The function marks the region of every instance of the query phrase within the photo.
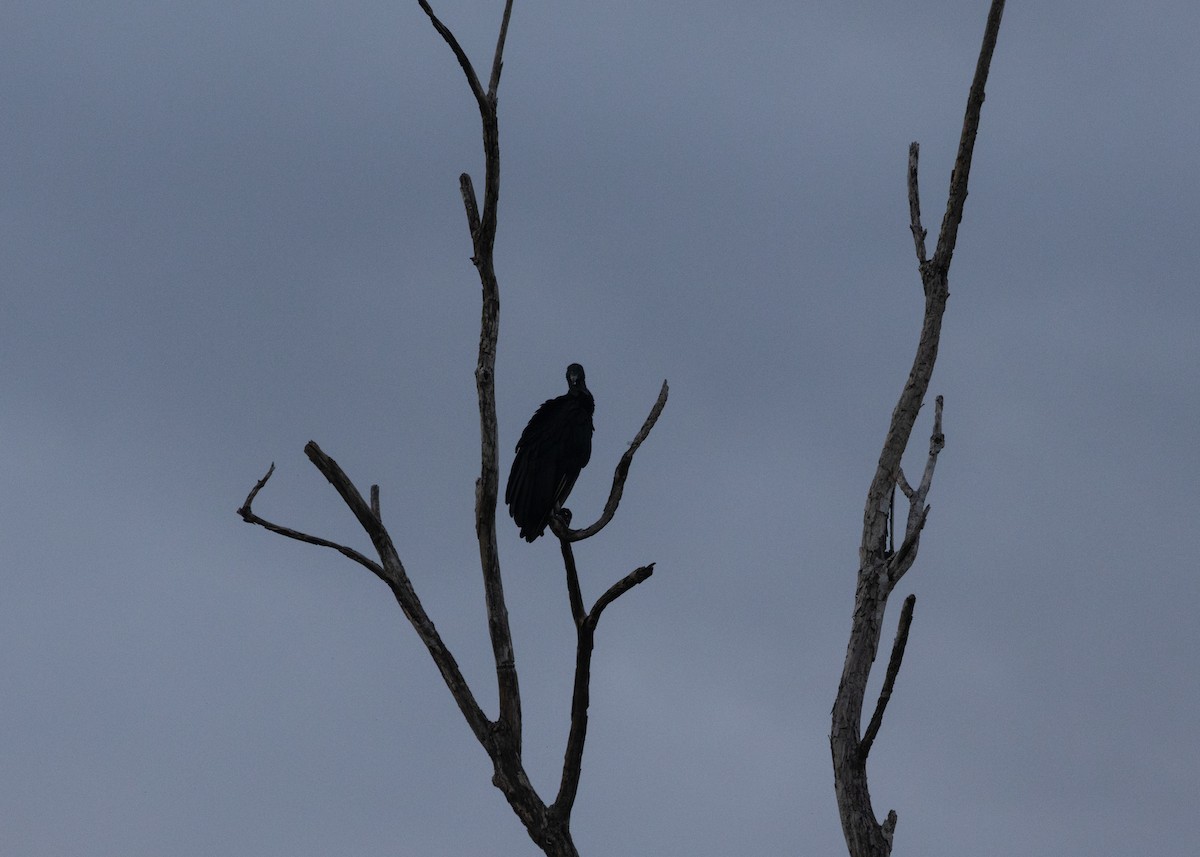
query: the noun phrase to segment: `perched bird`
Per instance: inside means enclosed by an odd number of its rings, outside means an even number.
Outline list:
[[[543,534],[552,516],[561,509],[580,472],[590,459],[593,424],[594,400],[585,383],[585,374],[582,365],[572,363],[566,371],[569,392],[543,403],[533,415],[516,445],[516,454],[505,490],[505,501],[522,537],[531,542]]]

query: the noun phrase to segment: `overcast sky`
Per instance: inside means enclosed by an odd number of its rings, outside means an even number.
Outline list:
[[[6,0],[0,21],[0,855],[101,857],[536,856],[428,656],[380,581],[339,555],[244,525],[234,512],[273,460],[278,470],[255,507],[266,518],[368,549],[352,517],[301,450],[313,438],[365,489],[380,483],[384,515],[416,587],[491,716],[496,708],[472,515],[479,448],[474,382],[480,295],[456,178],[465,169],[483,184],[478,115],[458,66],[415,2],[82,2]],[[674,857],[844,853],[829,764],[829,716],[849,629],[862,507],[887,420],[913,356],[922,304],[904,194],[908,143],[920,140],[925,224],[936,232],[988,2],[516,2],[500,93],[503,172],[496,262],[502,302],[497,387],[503,470],[534,407],[565,390],[565,364],[582,362],[597,403],[594,454],[569,503],[583,520],[599,514],[616,462],[668,378],[671,401],[635,462],[616,521],[576,551],[588,600],[636,566],[655,561],[655,576],[609,608],[597,634],[589,740],[573,827],[582,855]],[[1193,855],[1200,762],[1198,668],[1200,421],[1200,159],[1200,7],[1192,0],[1009,3],[992,67],[932,394],[944,394],[946,435],[920,555],[889,610],[887,641],[904,594],[918,595],[907,657],[869,766],[876,812],[898,811],[897,855]],[[500,547],[524,698],[528,771],[544,793],[555,789],[567,727],[574,639],[557,545],[523,542],[504,515]],[[440,0],[434,5],[481,67],[489,65],[502,0]],[[909,473],[922,465],[930,408],[916,427]]]

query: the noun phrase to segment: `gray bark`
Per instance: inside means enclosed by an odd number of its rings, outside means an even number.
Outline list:
[[[884,615],[891,592],[916,559],[922,533],[930,508],[926,503],[938,455],[945,444],[942,429],[943,398],[937,398],[928,459],[918,487],[911,487],[901,469],[901,460],[928,390],[938,351],[942,321],[948,297],[948,274],[967,193],[967,186],[986,82],[1002,16],[1004,0],[992,0],[982,45],[969,95],[946,207],[933,259],[926,259],[925,230],[921,224],[918,181],[918,144],[910,146],[908,177],[911,228],[925,299],[925,310],[916,354],[907,379],[891,417],[876,470],[866,496],[852,623],[842,675],[832,711],[830,741],[836,798],[850,857],[889,857],[898,816],[891,810],[881,824],[874,813],[866,773],[867,758],[876,738],[899,671],[915,605],[913,594],[906,599],[890,656],[884,684],[865,732],[861,732],[867,682],[881,642]],[[909,503],[901,547],[894,550],[888,539],[888,524],[899,519],[892,502],[898,486]]]

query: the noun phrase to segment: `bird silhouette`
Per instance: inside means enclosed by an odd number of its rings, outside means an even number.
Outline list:
[[[531,543],[544,532],[552,516],[561,510],[579,475],[590,459],[593,428],[594,398],[586,386],[584,368],[573,362],[566,370],[568,389],[566,394],[547,400],[538,408],[521,434],[505,491],[505,501],[522,537]]]

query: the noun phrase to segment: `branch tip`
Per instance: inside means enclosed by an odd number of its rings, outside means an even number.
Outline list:
[[[652,576],[654,569],[654,562],[634,570],[612,586],[599,598],[586,619],[594,628],[602,611],[616,599]]]
[[[473,94],[480,106],[481,110],[486,109],[486,98],[474,69],[464,50],[448,27],[436,16],[427,0],[418,0],[419,5],[426,14],[435,29],[451,49],[463,70]]]
[[[943,276],[948,273],[967,196],[969,176],[985,93],[985,87],[1005,5],[1004,0],[992,0],[973,79],[971,84],[955,163],[952,171],[946,209],[943,219],[933,260],[934,268]]]
[[[259,480],[256,483],[249,493],[244,503],[236,512],[248,523],[253,523],[251,509],[253,501],[259,492],[266,484],[273,474],[275,466],[272,461],[266,474]]]
[[[489,100],[494,107],[503,64],[502,57],[513,4],[511,0],[507,0],[503,15],[493,61],[488,93]]]
[[[908,164],[908,191],[910,214],[910,229],[913,235],[915,248],[919,266],[927,265],[925,241],[927,233],[921,222],[918,175],[919,145],[916,141],[910,144]]]
[[[465,172],[460,175],[460,192],[468,220],[468,224],[474,247],[480,233],[480,219],[477,200],[470,175]]]
[[[611,521],[619,505],[634,455],[656,424],[666,404],[669,394],[669,383],[664,380],[657,398],[646,419],[617,464],[610,493],[600,518],[589,526],[574,530],[567,528],[560,534],[556,528],[556,534],[571,541],[579,541],[595,535]]]

